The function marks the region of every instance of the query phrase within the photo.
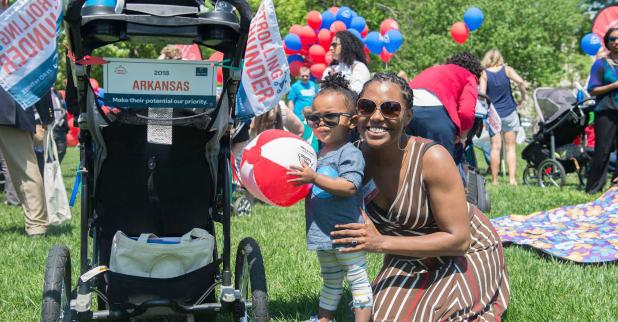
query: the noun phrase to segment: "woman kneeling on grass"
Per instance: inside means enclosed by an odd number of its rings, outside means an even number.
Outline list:
[[[499,320],[509,301],[509,289],[501,242],[489,220],[475,207],[467,203],[462,182],[457,180],[459,173],[452,158],[445,148],[428,140],[404,135],[403,128],[412,118],[412,92],[404,80],[392,74],[377,74],[364,86],[357,104],[358,129],[362,138],[360,145],[366,164],[363,182],[366,208],[365,223],[338,224],[332,235],[334,244],[352,245],[339,250],[344,253],[355,252],[376,252],[385,254],[383,266],[372,286],[374,297],[373,316],[375,321]]]

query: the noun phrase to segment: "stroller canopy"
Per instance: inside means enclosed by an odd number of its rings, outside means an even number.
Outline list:
[[[541,121],[545,123],[550,123],[557,119],[561,115],[565,113],[566,111],[571,110],[576,102],[576,97],[572,90],[568,88],[537,88],[534,93],[534,100],[537,113]]]

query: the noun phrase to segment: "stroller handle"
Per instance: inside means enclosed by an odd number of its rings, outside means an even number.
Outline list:
[[[237,9],[240,15],[240,29],[241,33],[248,33],[253,15],[250,7],[246,0],[226,0]],[[81,10],[86,0],[69,0],[66,8],[65,15],[65,20],[72,23],[77,23],[81,21]]]

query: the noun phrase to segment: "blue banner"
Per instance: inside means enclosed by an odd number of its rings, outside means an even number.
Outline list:
[[[19,0],[0,15],[0,86],[10,94],[21,107],[25,109],[38,101],[42,96],[46,94],[53,85],[56,79],[58,66],[57,39],[62,18],[62,11],[61,0]]]

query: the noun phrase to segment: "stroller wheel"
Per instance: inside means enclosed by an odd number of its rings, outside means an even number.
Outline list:
[[[70,301],[71,299],[71,263],[69,249],[65,246],[55,245],[48,254],[47,262],[45,271],[43,292],[42,311],[42,322],[71,321]]]
[[[538,168],[537,173],[538,180],[541,187],[553,186],[560,187],[564,186],[566,173],[564,168],[560,162],[556,160],[551,159],[547,159],[542,161]]]
[[[240,241],[237,251],[236,258],[234,279],[235,279],[234,285],[235,289],[241,291],[241,300],[245,303],[243,312],[236,312],[234,320],[243,322],[247,321],[266,322],[270,320],[266,282],[263,260],[258,243],[253,238],[247,237]]]
[[[530,165],[527,165],[523,172],[523,181],[524,185],[537,185],[538,183],[538,177],[537,170],[534,166]]]
[[[252,209],[252,203],[250,199],[243,195],[236,199],[233,204],[233,210],[236,215],[241,216],[246,216],[251,215]]]

